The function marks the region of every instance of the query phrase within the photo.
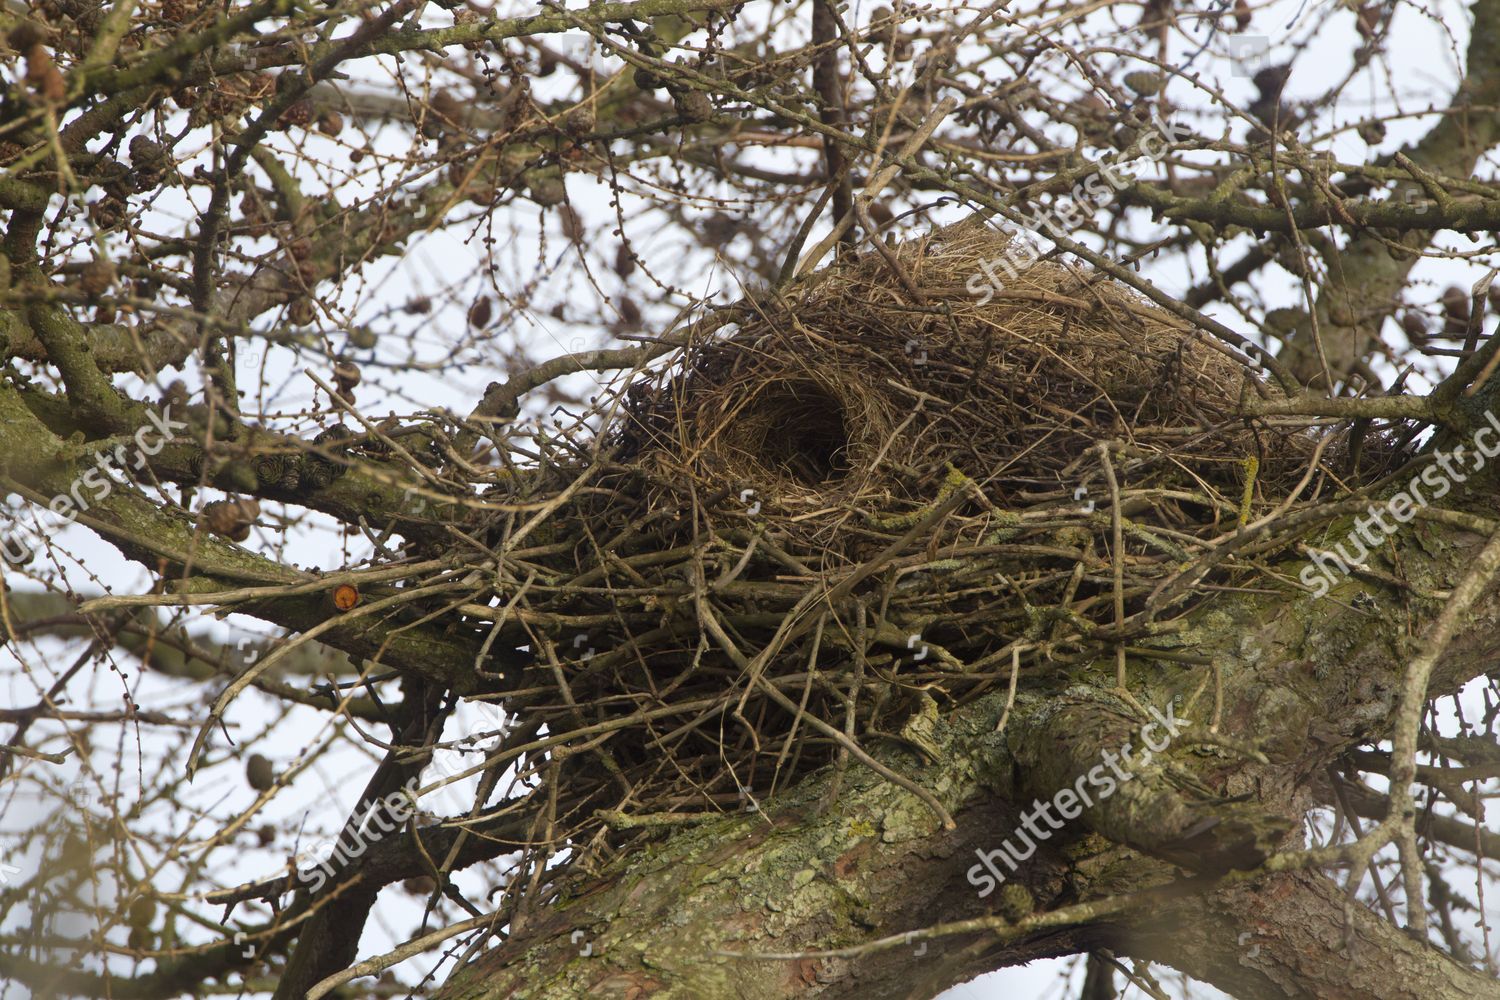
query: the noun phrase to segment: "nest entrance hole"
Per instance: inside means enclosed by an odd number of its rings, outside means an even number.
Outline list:
[[[849,471],[850,434],[844,406],[828,389],[810,379],[780,381],[763,388],[735,419],[742,430],[736,445],[772,474],[810,488],[825,487],[841,480]]]

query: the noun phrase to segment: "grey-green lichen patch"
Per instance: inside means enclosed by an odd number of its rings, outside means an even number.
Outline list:
[[[1236,626],[1235,620],[1225,612],[1217,610],[1211,610],[1202,616],[1196,631],[1203,635],[1218,635],[1234,630]]]
[[[890,844],[929,836],[940,826],[940,822],[928,805],[913,795],[891,796],[886,803],[886,810],[880,818],[881,841]]]
[[[996,903],[995,911],[1011,922],[1016,922],[1029,916],[1036,910],[1036,902],[1030,891],[1018,883],[1007,883],[1002,888]]]

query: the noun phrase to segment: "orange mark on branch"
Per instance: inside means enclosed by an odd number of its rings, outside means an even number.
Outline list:
[[[360,594],[355,586],[347,584],[341,584],[334,589],[333,594],[334,605],[341,611],[349,611],[360,602]]]

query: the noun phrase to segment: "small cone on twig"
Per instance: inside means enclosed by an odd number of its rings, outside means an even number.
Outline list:
[[[253,754],[247,759],[246,772],[247,781],[255,791],[265,791],[272,787],[275,781],[275,775],[274,768],[270,760],[261,754]]]
[[[1458,286],[1450,286],[1442,293],[1442,301],[1444,316],[1444,336],[1450,338],[1461,338],[1465,336],[1471,315],[1470,295]]]
[[[201,513],[201,524],[207,530],[236,542],[243,542],[248,538],[250,529],[260,514],[260,505],[253,497],[212,502],[205,505]]]

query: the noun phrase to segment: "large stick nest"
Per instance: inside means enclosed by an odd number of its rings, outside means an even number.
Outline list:
[[[999,684],[1019,665],[1022,684],[1042,683],[1123,643],[1141,644],[1213,586],[1265,575],[1233,543],[1244,520],[1272,511],[1305,475],[1323,432],[1300,421],[1253,425],[1236,414],[1243,393],[1275,394],[1228,349],[1111,280],[1056,264],[1037,264],[984,305],[965,286],[1004,239],[982,226],[962,226],[879,253],[847,258],[785,295],[738,308],[733,322],[655,375],[636,379],[579,484],[582,458],[541,470],[547,496],[573,489],[545,527],[513,548],[505,540],[524,519],[506,514],[491,537],[513,588],[500,636],[538,659],[509,706],[546,745],[530,759],[555,785],[547,832],[618,845],[596,818],[599,808],[635,814],[733,808],[773,791],[810,767],[849,760],[877,740],[899,740],[920,752],[922,719]]]

